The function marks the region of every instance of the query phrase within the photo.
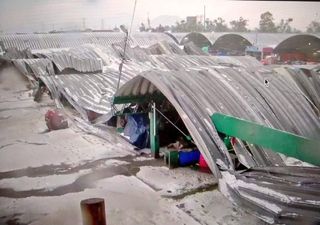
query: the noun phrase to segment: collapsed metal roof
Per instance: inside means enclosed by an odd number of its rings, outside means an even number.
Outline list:
[[[99,56],[95,51],[88,47],[82,46],[83,47],[72,48],[67,50],[55,51],[50,51],[50,50],[43,52],[35,54],[37,56],[42,58],[46,58],[51,61],[55,65],[59,72],[61,72],[66,69],[73,69],[79,72],[95,72],[102,71],[103,62]]]
[[[318,188],[320,183],[319,169],[311,169],[283,167],[285,164],[279,155],[271,151],[242,141],[241,146],[236,153],[239,159],[243,164],[252,169],[247,172],[240,173],[236,171],[229,153],[214,126],[211,122],[210,117],[214,112],[219,112],[250,120],[274,128],[286,131],[317,140],[320,138],[320,121],[318,116],[304,96],[301,90],[290,77],[270,71],[269,73],[262,72],[250,73],[243,67],[235,68],[214,66],[204,70],[187,70],[165,71],[158,70],[146,71],[124,84],[114,96],[137,96],[150,95],[161,92],[171,103],[179,114],[209,166],[217,177],[222,177],[220,184],[221,191],[231,199],[239,204],[247,207],[264,220],[271,223],[282,223],[299,224],[303,221],[319,222],[320,198],[314,196],[319,196],[320,192]],[[291,188],[285,187],[290,181],[294,182]],[[269,79],[269,85],[265,85],[265,79]],[[305,183],[307,178],[312,183]],[[269,173],[275,173],[271,178]],[[313,170],[310,174],[303,175]],[[304,193],[308,190],[309,194]]]
[[[74,33],[62,33],[40,34],[22,34],[0,35],[0,42],[2,42],[4,49],[15,48],[19,50],[23,50],[28,48],[32,50],[37,49],[64,48],[77,47],[84,44],[95,44],[105,46],[105,47],[115,43],[123,41],[125,34],[120,32],[78,32]],[[190,41],[203,43],[211,46],[218,40],[224,40],[231,36],[238,36],[248,41],[251,45],[255,45],[261,49],[264,47],[276,47],[285,40],[295,36],[304,35],[304,34],[290,33],[269,33],[247,32],[223,32],[201,33],[194,32],[188,33],[157,33],[144,32],[140,33],[133,33],[129,41],[130,45],[134,46],[147,47],[160,42],[161,41],[165,41],[171,43],[184,44]],[[314,33],[312,34],[306,34],[315,37],[320,38],[320,33]]]
[[[22,34],[0,35],[0,42],[2,42],[5,49],[13,48],[17,48],[19,50],[29,49],[33,50],[38,49],[63,48],[77,47],[84,44],[95,44],[105,46],[109,46],[115,43],[123,42],[125,34],[120,32],[76,32],[74,33],[62,33],[28,34]],[[176,42],[170,36],[164,33],[150,33],[147,32],[143,33],[133,33],[129,39],[129,44],[133,46],[147,47],[151,45],[155,44],[161,41]]]
[[[151,44],[149,48],[137,46],[128,49],[121,79],[122,86],[115,96],[130,96],[151,94],[157,92],[162,93],[174,106],[215,175],[221,178],[219,184],[221,191],[234,202],[251,210],[261,218],[271,223],[301,224],[305,221],[312,223],[320,220],[318,214],[320,204],[319,195],[320,177],[319,168],[287,167],[281,155],[241,141],[240,146],[236,153],[240,161],[249,169],[245,171],[236,171],[228,151],[218,135],[209,116],[215,112],[221,112],[314,139],[320,139],[319,102],[319,73],[310,74],[295,68],[267,68],[251,57],[217,57],[197,55],[187,55],[171,42],[154,44],[150,34],[141,44],[145,42]],[[25,58],[12,61],[29,79],[41,79],[56,97],[64,96],[79,113],[83,119],[88,121],[88,110],[111,117],[112,101],[117,85],[119,64],[123,53],[123,43],[117,37],[109,43],[103,43],[104,38],[91,38],[76,39],[76,43],[90,44],[90,46],[70,48],[69,42],[59,40],[51,44],[49,38],[42,43],[40,39],[24,43],[23,38],[18,41],[21,49],[31,44],[36,48],[59,47],[62,42],[67,49],[43,50],[42,49],[32,52],[41,59],[27,59],[30,55],[29,51],[19,56],[19,52],[12,55]],[[75,73],[66,74],[64,68],[73,68]],[[59,76],[53,69],[53,65],[58,68]],[[96,68],[102,68],[103,72],[96,73]],[[14,42],[7,46],[14,46]]]
[[[275,128],[311,138],[320,138],[320,122],[318,117],[311,107],[309,103],[303,96],[301,91],[290,78],[270,72],[269,74],[261,73],[252,74],[248,72],[243,68],[218,67],[206,70],[194,71],[162,71],[156,70],[144,72],[122,86],[115,96],[123,96],[152,94],[150,90],[154,92],[159,91],[170,101],[177,110],[202,153],[206,156],[207,161],[212,162],[210,166],[217,176],[219,172],[214,164],[216,164],[225,169],[229,169],[234,168],[230,159],[227,157],[228,153],[216,132],[214,126],[210,121],[210,116],[215,112],[219,112],[250,120]],[[254,158],[252,166],[262,166],[279,164],[282,160],[271,152],[253,148],[252,151],[257,153],[257,157]],[[264,83],[264,79],[270,79],[270,84],[267,88]]]
[[[107,114],[111,116],[111,108],[112,97],[115,91],[117,84],[118,67],[116,66],[119,62],[119,57],[103,54],[110,49],[95,46],[94,50],[99,56],[105,68],[104,73],[81,73],[62,74],[48,77],[49,74],[43,74],[39,78],[46,83],[49,88],[53,86],[57,88],[58,94],[64,95],[70,103],[81,112],[83,119],[87,120],[87,116],[83,111],[90,110],[102,114]],[[253,57],[220,57],[175,55],[149,55],[141,49],[133,48],[127,52],[128,61],[124,64],[122,73],[121,84],[122,84],[144,71],[152,69],[171,70],[181,70],[187,68],[208,68],[215,65],[223,64],[232,65],[238,67],[240,66],[254,68],[260,65]],[[68,68],[72,68],[77,69],[64,60],[68,57],[62,52],[60,63],[69,64]],[[52,60],[54,64],[59,66],[55,60]],[[86,64],[82,64],[83,68]],[[136,56],[138,52],[139,57]],[[52,57],[47,58],[52,59]]]

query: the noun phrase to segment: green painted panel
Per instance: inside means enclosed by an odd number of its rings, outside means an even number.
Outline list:
[[[247,142],[258,145],[265,148],[287,155],[315,165],[320,165],[320,142],[316,140],[313,140],[300,136],[287,132],[272,128],[267,127],[256,123],[235,117],[218,113],[214,113],[211,117],[213,123],[216,127],[217,131],[233,137],[236,137]]]

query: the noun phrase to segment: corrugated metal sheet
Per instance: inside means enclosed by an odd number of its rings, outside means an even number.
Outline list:
[[[303,68],[299,68],[295,66],[286,66],[282,67],[274,68],[275,71],[283,75],[284,76],[288,76],[292,78],[302,92],[310,102],[313,106],[314,109],[319,116],[320,116],[320,110],[319,112],[320,106],[320,75],[311,69],[313,67],[310,67],[310,69]]]
[[[73,69],[79,72],[95,72],[102,71],[103,61],[95,51],[88,47],[83,46],[83,47],[72,48],[68,50],[54,51],[49,50],[45,52],[35,54],[39,57],[42,57],[52,61],[60,72],[66,69]]]
[[[294,33],[266,33],[246,32],[214,32],[210,33],[200,33],[202,34],[212,43],[210,44],[214,44],[217,39],[222,38],[226,35],[233,34],[234,34],[238,35],[246,39],[252,44],[260,48],[261,49],[264,47],[271,47],[275,48],[278,45],[283,41],[291,37],[298,35],[305,34],[303,33],[298,33],[300,34]],[[173,34],[180,42],[181,43],[184,38],[186,38],[189,33],[173,33]],[[320,38],[320,34],[318,33],[314,33],[312,34],[307,34]]]
[[[198,146],[206,156],[209,162],[215,162],[223,168],[232,168],[232,164],[227,157],[226,149],[215,131],[214,127],[210,121],[210,116],[215,112],[220,112],[247,119],[276,128],[311,138],[320,137],[320,122],[318,117],[293,81],[278,74],[270,73],[259,73],[253,74],[248,72],[243,68],[234,69],[225,67],[218,67],[203,71],[172,71],[168,72],[160,71],[146,72],[133,79],[127,83],[117,92],[116,96],[120,96],[124,94],[129,95],[138,88],[140,91],[134,93],[145,94],[146,90],[153,90],[152,85],[156,86],[171,102],[178,111],[196,142]],[[256,164],[261,166],[272,165],[279,162],[275,155],[267,151],[257,151]],[[264,84],[264,79],[270,79],[270,86],[266,87]],[[211,168],[215,170],[215,165],[211,164]]]
[[[108,46],[114,43],[116,43],[124,40],[125,36],[124,33],[116,32],[93,32],[89,33],[83,32],[77,33],[64,33],[42,34],[36,34],[2,35],[0,37],[0,41],[2,41],[6,49],[15,47],[20,50],[23,50],[28,48],[32,50],[37,49],[62,48],[78,47],[84,44],[96,44],[104,46]],[[134,44],[130,38],[129,43]]]
[[[255,168],[239,173],[223,172],[223,179],[220,180],[219,185],[221,190],[230,200],[235,202],[240,206],[244,207],[267,222],[273,224],[280,224],[297,225],[306,224],[320,224],[320,218],[319,214],[320,210],[320,171],[319,167],[315,168],[301,167],[265,167],[263,168]]]
[[[105,65],[106,71],[104,74],[99,73],[81,74],[69,74],[56,76],[44,77],[42,78],[49,87],[53,85],[58,87],[58,91],[74,104],[76,104],[79,110],[82,108],[87,110],[91,110],[101,114],[107,114],[111,112],[110,102],[106,103],[106,100],[110,100],[109,98],[98,102],[94,102],[94,99],[101,99],[101,89],[105,90],[103,96],[113,96],[117,83],[117,79],[112,79],[119,76],[118,68],[116,58],[112,58],[113,61]],[[192,69],[204,69],[219,65],[220,62],[217,57],[176,55],[144,55],[143,59],[141,59],[141,53],[139,58],[135,58],[135,54],[129,51],[129,55],[131,59],[124,64],[121,80],[121,84],[122,84],[136,76],[141,72],[153,69],[170,70],[183,70],[187,68]],[[222,62],[224,63],[227,61],[229,65],[253,67],[257,62],[251,57],[228,57]],[[98,53],[104,61],[107,61],[103,53]],[[240,64],[241,61],[247,61],[248,65]],[[83,119],[87,119],[86,115],[82,113]],[[66,87],[69,91],[64,91]],[[102,85],[106,85],[102,88],[100,86]],[[104,80],[100,78],[104,76]],[[106,82],[102,84],[98,82]],[[92,101],[92,105],[88,104]],[[98,84],[94,85],[95,81]],[[85,84],[90,83],[90,86]],[[249,62],[253,60],[251,64]],[[79,99],[83,99],[80,102]]]
[[[41,34],[20,34],[4,35],[0,35],[0,41],[2,41],[5,48],[6,49],[15,47],[19,50],[23,50],[28,48],[32,50],[38,49],[61,48],[79,47],[80,45],[89,44],[95,44],[105,46],[109,46],[115,43],[119,43],[125,39],[125,34],[120,32],[80,32],[76,33],[63,33]],[[129,38],[129,44],[132,46],[148,47],[161,41],[166,41],[171,43],[175,42],[170,36],[163,33],[151,33],[145,32],[143,33],[136,33],[132,34],[132,38]]]
[[[100,114],[106,114],[110,113],[111,109],[111,101],[112,95],[115,91],[118,76],[118,72],[110,72],[103,74],[99,73],[87,74],[70,74],[66,75],[44,76],[40,77],[49,88],[53,85],[57,88],[57,91],[65,97],[76,109],[80,109],[78,113],[82,113],[86,110],[90,110],[96,112]],[[84,113],[83,118],[88,118]]]
[[[32,76],[36,79],[42,76],[49,74],[54,74],[54,71],[53,66],[51,61],[47,59],[14,59],[16,60],[12,60],[14,64],[19,70],[21,73],[25,75],[29,78]]]
[[[284,165],[281,156],[266,149],[259,148],[243,142],[244,147],[238,155],[253,170],[247,172],[239,173],[235,171],[230,155],[210,119],[210,115],[215,112],[219,112],[235,116],[313,139],[320,139],[320,120],[304,96],[302,91],[290,77],[268,71],[252,73],[241,67],[235,68],[216,66],[206,70],[148,71],[143,73],[124,84],[114,96],[120,96],[145,95],[160,92],[170,101],[181,117],[199,149],[208,163],[211,169],[218,177],[222,174],[219,185],[222,192],[233,201],[250,209],[261,218],[271,223],[301,224],[302,220],[316,224],[320,222],[319,213],[320,202],[319,200],[320,168],[310,169],[291,167],[285,167],[281,172],[281,167],[274,167]],[[264,84],[265,79],[269,80],[268,86]],[[311,194],[305,194],[308,190]]]
[[[219,57],[192,55],[184,55],[169,42],[169,44],[160,44],[147,48],[136,47],[128,48],[126,60],[123,69],[121,82],[122,86],[115,96],[142,95],[158,92],[163,93],[176,109],[213,172],[220,178],[220,188],[225,195],[238,204],[249,208],[260,217],[270,222],[300,224],[304,221],[319,223],[320,219],[317,215],[320,206],[319,193],[319,168],[312,169],[280,167],[275,166],[285,166],[282,158],[276,153],[242,142],[243,147],[237,154],[252,169],[240,173],[235,170],[230,154],[211,122],[210,115],[216,112],[228,114],[307,137],[320,139],[320,120],[316,110],[319,87],[317,74],[311,74],[311,81],[308,74],[294,68],[288,68],[280,70],[264,67],[252,57]],[[55,35],[40,39],[34,36],[24,44],[23,38],[18,40],[14,38],[7,41],[13,41],[12,46],[18,44],[21,49],[27,46],[50,48],[59,48],[62,44],[69,49],[58,50],[34,51],[38,56],[44,56],[49,59],[25,59],[13,61],[24,74],[38,76],[46,85],[57,99],[62,94],[84,119],[88,121],[88,110],[111,117],[112,107],[111,103],[119,77],[118,68],[123,48],[123,40],[115,34],[114,39],[106,37],[97,38],[97,34],[85,34],[81,37]],[[61,72],[66,68],[73,68],[79,71],[94,71],[97,67],[97,57],[101,58],[106,69],[105,73],[86,73],[53,75],[45,62],[53,61]],[[145,46],[153,43],[153,34],[133,41]],[[70,49],[75,46],[71,43],[86,44],[83,49]],[[169,55],[152,55],[159,52]],[[59,40],[62,36],[68,40]],[[308,99],[314,102],[313,106]]]
[[[175,43],[174,39],[168,35],[164,33],[160,33],[144,32],[140,32],[138,33],[134,33],[131,35],[135,45],[137,45],[141,47],[148,47],[150,46],[164,41],[170,43]]]

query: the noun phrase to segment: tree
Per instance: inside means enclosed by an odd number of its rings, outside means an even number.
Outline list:
[[[146,28],[144,24],[145,23],[141,23],[140,27],[139,28],[140,33],[141,32],[145,32],[146,30]]]
[[[180,22],[176,22],[176,26],[174,26],[171,28],[173,32],[200,32],[204,31],[204,27],[202,23],[201,25],[201,22],[195,23],[189,22],[185,22],[187,21],[183,20]]]
[[[241,17],[240,16],[239,20],[234,20],[230,22],[231,27],[231,31],[238,32],[247,32],[248,30],[247,28],[248,24],[248,20],[244,19]]]
[[[225,20],[220,17],[219,17],[213,21],[214,31],[217,32],[225,32],[229,30],[229,29],[226,23],[225,24]]]
[[[276,32],[277,30],[276,26],[275,25],[273,15],[268,11],[266,12],[261,14],[260,16],[259,27],[259,31],[262,32]]]
[[[313,21],[308,25],[307,30],[308,33],[313,33],[320,32],[320,22],[314,21]]]
[[[278,26],[277,27],[277,31],[281,33],[290,33],[294,31],[295,29],[290,26],[290,23],[294,20],[291,18],[286,19],[288,20],[281,19],[281,20]]]

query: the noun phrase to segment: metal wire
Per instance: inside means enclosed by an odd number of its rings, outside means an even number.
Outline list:
[[[157,109],[153,104],[152,107],[153,108],[162,116],[173,126],[183,135],[188,139],[189,137],[190,136],[186,134],[178,127],[167,117],[162,113],[161,112],[161,111]],[[193,140],[189,140],[191,141],[191,143],[195,144]]]

